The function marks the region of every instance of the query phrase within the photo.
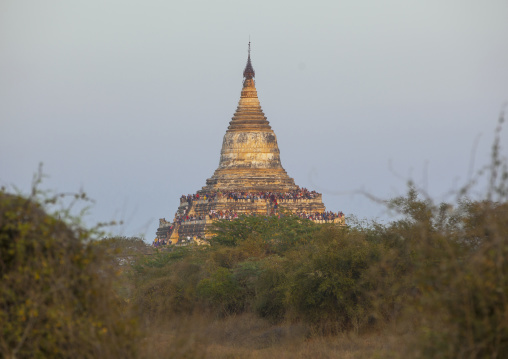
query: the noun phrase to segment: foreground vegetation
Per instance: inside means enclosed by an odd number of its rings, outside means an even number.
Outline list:
[[[339,357],[348,358],[508,358],[508,165],[499,156],[499,135],[494,146],[492,164],[483,171],[490,179],[484,198],[472,200],[467,198],[468,188],[458,191],[455,204],[435,203],[410,184],[406,195],[388,201],[387,206],[398,214],[398,219],[388,224],[370,223],[351,223],[346,227],[319,225],[294,217],[242,217],[232,222],[218,222],[210,246],[191,246],[157,250],[149,248],[138,238],[103,238],[99,231],[84,229],[68,211],[51,212],[48,208],[58,197],[39,197],[36,192],[27,198],[0,191],[0,358],[52,357],[239,358],[319,358]]]
[[[111,288],[116,282],[115,269],[105,248],[90,242],[96,231],[85,229],[64,210],[49,216],[44,207],[56,202],[60,196],[48,198],[43,204],[35,199],[35,194],[29,199],[0,190],[0,358],[81,358],[116,357],[131,358],[137,356],[137,348],[133,341],[138,335],[134,317],[128,314],[128,305]],[[82,195],[76,195],[76,199],[80,199]]]
[[[286,218],[283,223],[271,219],[246,217],[236,221],[222,223],[210,247],[178,248],[165,252],[159,252],[136,262],[131,273],[133,286],[132,300],[145,316],[153,320],[178,318],[204,312],[219,318],[233,317],[247,313],[289,329],[300,328],[301,339],[349,333],[360,335],[384,332],[389,329],[409,331],[413,334],[405,347],[390,348],[386,356],[417,357],[508,357],[508,297],[508,265],[505,259],[508,251],[508,205],[490,201],[462,202],[456,210],[444,205],[435,207],[427,201],[420,200],[413,188],[407,196],[393,200],[390,204],[404,213],[405,217],[386,226],[351,227],[320,226],[295,218]],[[230,233],[235,233],[236,241],[231,241]],[[242,239],[239,232],[247,233]]]

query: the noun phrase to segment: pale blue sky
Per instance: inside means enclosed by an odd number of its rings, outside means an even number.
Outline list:
[[[277,135],[283,166],[299,185],[322,191],[326,209],[369,218],[384,217],[384,209],[355,192],[363,189],[383,198],[404,193],[406,180],[411,177],[437,200],[450,199],[446,194],[467,181],[472,158],[476,169],[487,162],[498,114],[508,95],[508,4],[507,0],[465,1],[252,1],[134,1],[130,0],[44,1],[2,0],[0,4],[0,185],[18,187],[26,191],[40,161],[49,177],[44,186],[62,191],[84,190],[97,201],[88,222],[121,219],[128,223],[114,231],[126,235],[142,234],[152,240],[160,217],[172,218],[181,194],[193,193],[202,187],[218,165],[222,138],[239,100],[249,35],[252,41],[252,58],[259,97],[264,111]],[[505,156],[508,136],[507,128],[502,134]]]

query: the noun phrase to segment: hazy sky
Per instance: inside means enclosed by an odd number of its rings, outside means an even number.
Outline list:
[[[159,217],[173,218],[181,195],[198,191],[218,166],[222,139],[239,100],[250,34],[257,89],[263,109],[277,136],[283,166],[300,186],[321,191],[327,209],[368,218],[384,217],[384,209],[356,192],[361,189],[383,198],[403,194],[409,177],[438,200],[450,199],[447,193],[468,181],[472,162],[476,171],[488,161],[494,130],[503,103],[508,100],[508,0],[344,1],[197,1],[114,0],[59,1],[0,0],[0,185],[29,190],[32,176],[41,161],[48,176],[42,187],[66,192],[84,189],[96,202],[87,221],[125,220],[126,224],[112,230],[122,235],[143,235],[153,240]],[[505,156],[508,143],[508,128],[502,134]]]

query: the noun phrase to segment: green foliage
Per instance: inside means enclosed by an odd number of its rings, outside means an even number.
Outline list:
[[[274,322],[285,320],[302,320],[328,332],[352,328],[358,331],[367,325],[372,307],[372,300],[368,294],[369,279],[366,275],[373,264],[379,260],[382,246],[374,240],[367,240],[368,236],[373,237],[372,230],[351,229],[328,225],[316,225],[310,221],[291,216],[275,217],[245,217],[232,221],[218,221],[215,227],[216,236],[212,239],[210,247],[202,248],[196,247],[176,248],[172,251],[158,253],[139,261],[133,266],[137,289],[134,302],[154,318],[163,313],[189,313],[199,308],[209,310],[221,316],[251,311]]]
[[[443,241],[444,245],[437,251],[427,245],[422,250],[429,264],[432,260],[432,265],[418,265],[413,276],[421,294],[416,301],[419,309],[421,330],[419,339],[416,346],[424,357],[441,357],[445,358],[466,357],[478,358],[483,357],[508,357],[508,324],[506,320],[508,316],[508,265],[506,261],[508,253],[508,204],[482,202],[468,205],[467,211],[463,214],[459,242]],[[439,240],[439,234],[430,236],[429,241]],[[470,238],[474,238],[474,246],[469,246]]]
[[[404,217],[381,229],[382,240],[387,250],[375,271],[380,274],[376,293],[378,308],[383,308],[387,314],[391,303],[393,309],[399,307],[400,320],[414,325],[415,338],[404,354],[410,357],[435,358],[508,358],[508,265],[506,260],[508,253],[508,175],[507,162],[499,157],[499,131],[498,127],[492,155],[492,163],[479,173],[489,173],[489,187],[483,199],[473,201],[465,197],[470,185],[461,190],[455,206],[443,203],[436,205],[429,199],[420,200],[421,194],[411,186],[407,196],[395,199],[389,203]],[[398,274],[396,279],[389,272]]]
[[[60,212],[60,218],[47,214],[41,204],[34,198],[28,199],[0,190],[0,356],[24,358],[69,357],[134,357],[136,353],[136,324],[124,302],[112,291],[115,275],[108,256],[102,247],[91,241],[95,232],[76,225],[79,221],[67,217],[68,212]]]
[[[319,233],[312,245],[307,246],[289,258],[294,261],[298,261],[299,265],[289,274],[289,286],[290,304],[294,308],[296,315],[301,316],[308,322],[319,323],[323,329],[328,330],[358,329],[368,321],[371,305],[368,297],[365,292],[367,280],[365,276],[369,267],[377,261],[380,255],[380,251],[377,244],[366,241],[363,233],[346,229],[328,228]]]
[[[148,268],[161,268],[171,263],[173,263],[185,258],[191,253],[190,249],[185,247],[170,248],[172,249],[169,251],[158,251],[152,254],[151,256],[142,258],[141,260],[136,262],[134,269],[138,271],[142,271]]]
[[[278,322],[284,319],[287,311],[287,280],[286,265],[287,259],[278,257],[273,258],[268,258],[260,262],[260,266],[261,270],[255,281],[255,294],[252,305],[255,312],[262,317],[269,319],[273,322]]]
[[[223,267],[219,267],[208,277],[201,280],[197,286],[197,292],[199,297],[206,302],[219,309],[219,313],[225,315],[231,314],[239,312],[243,309],[244,298],[244,292],[243,287],[241,287],[231,271]]]
[[[319,229],[319,226],[308,220],[291,215],[282,215],[280,218],[276,216],[241,216],[237,219],[232,221],[216,221],[212,230],[214,237],[211,243],[227,246],[235,246],[249,238],[256,237],[262,240],[266,245],[268,251],[280,254],[294,246],[308,242]]]
[[[185,258],[176,256],[172,261],[167,261],[164,266],[151,266],[143,267],[143,270],[136,269],[133,273],[133,280],[135,288],[133,295],[132,302],[137,308],[141,316],[148,320],[164,318],[169,318],[175,314],[189,314],[194,310],[197,304],[196,288],[197,284],[202,277],[201,273],[203,269],[201,265],[193,262],[192,258]]]
[[[401,349],[408,357],[443,358],[468,357],[508,357],[508,279],[508,266],[505,259],[508,254],[508,201],[473,201],[463,197],[453,206],[445,203],[435,204],[410,185],[407,195],[389,201],[390,208],[400,214],[398,219],[385,225],[374,223],[343,227],[310,224],[291,217],[245,217],[235,221],[219,222],[216,227],[217,235],[208,248],[189,247],[186,251],[164,254],[141,262],[143,270],[137,272],[141,285],[137,297],[158,296],[157,305],[182,312],[205,308],[221,316],[252,312],[275,323],[283,321],[298,321],[311,325],[320,333],[334,333],[345,330],[360,331],[383,327],[387,322],[403,326],[413,337],[410,346]],[[142,301],[144,308],[151,308]]]

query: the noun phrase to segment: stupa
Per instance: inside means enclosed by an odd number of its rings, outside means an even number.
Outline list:
[[[250,57],[250,43],[247,63],[243,74],[244,78],[243,87],[237,109],[230,123],[223,140],[219,166],[212,177],[206,181],[207,186],[203,187],[203,191],[225,190],[239,190],[252,192],[261,191],[292,191],[297,189],[294,180],[288,176],[281,164],[279,151],[276,136],[263,112],[258,98],[254,80],[255,74]]]
[[[251,60],[249,43],[247,63],[243,73],[244,81],[238,106],[223,139],[219,165],[212,176],[206,180],[206,185],[194,194],[180,197],[180,205],[172,222],[160,219],[156,240],[176,243],[180,243],[193,239],[205,239],[210,237],[208,230],[212,222],[219,218],[233,219],[239,215],[278,215],[282,208],[287,212],[320,222],[344,223],[344,216],[334,214],[326,211],[321,194],[300,188],[282,167],[277,139],[261,107],[254,81],[255,73]]]

